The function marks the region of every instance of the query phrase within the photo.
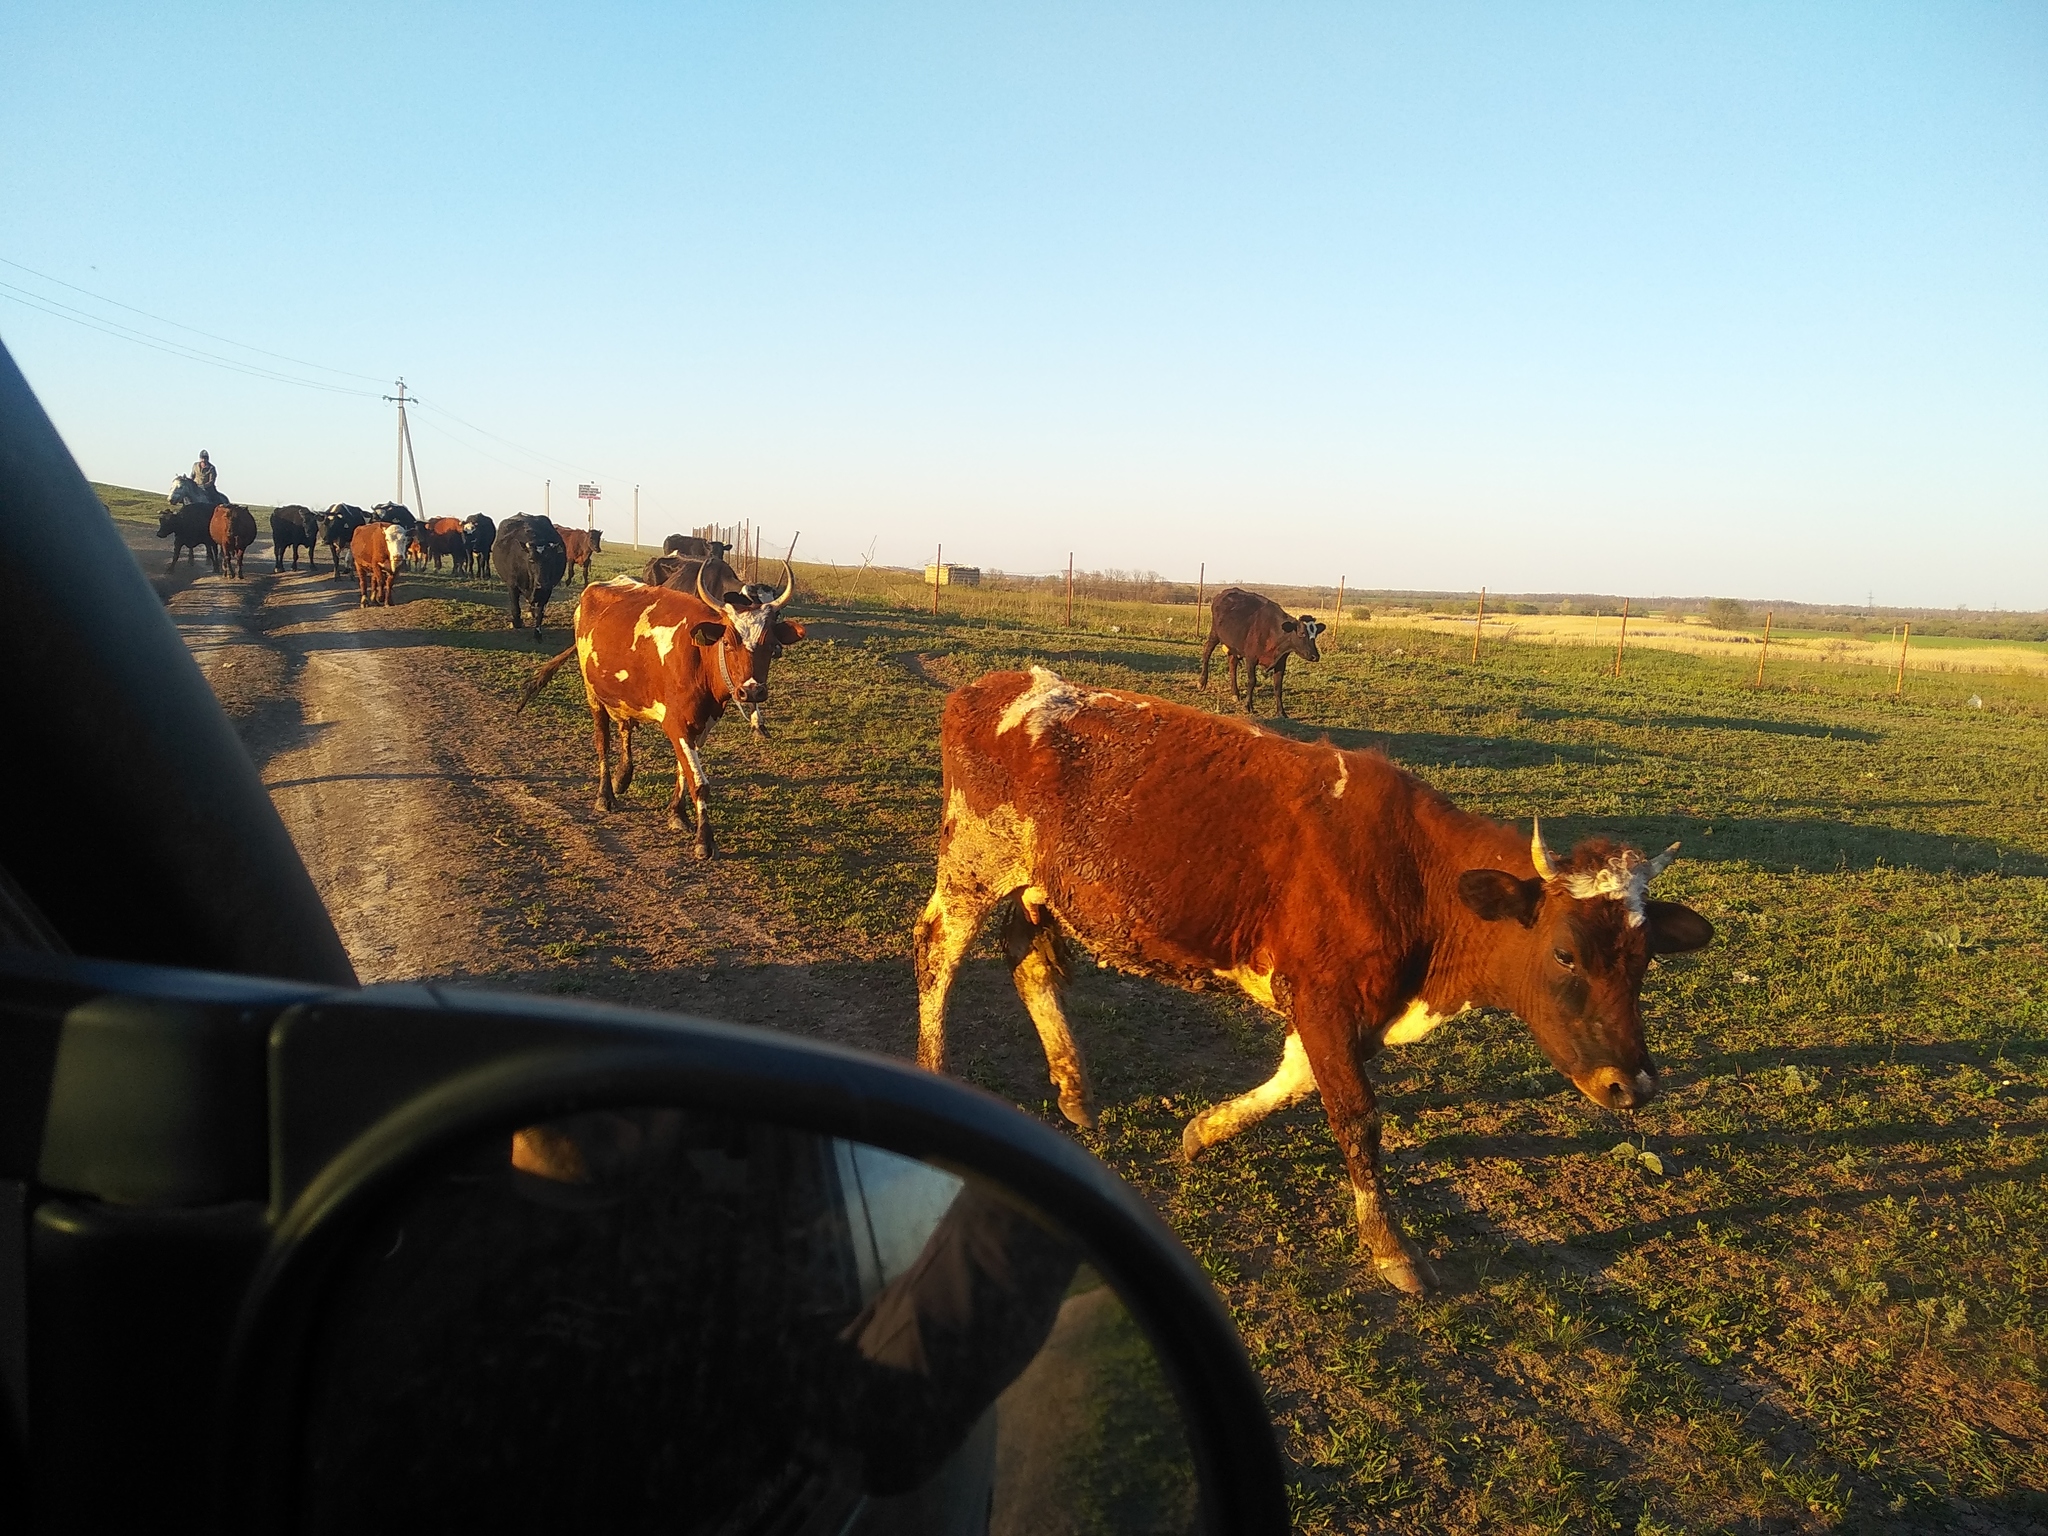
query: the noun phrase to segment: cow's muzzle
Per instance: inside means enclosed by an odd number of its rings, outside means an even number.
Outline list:
[[[766,684],[750,677],[738,683],[737,696],[740,702],[752,708],[757,708],[768,703],[769,692]]]
[[[1617,1067],[1602,1067],[1577,1083],[1581,1091],[1594,1102],[1611,1110],[1630,1111],[1640,1108],[1654,1099],[1657,1092],[1657,1082],[1654,1074],[1647,1069],[1630,1074]]]

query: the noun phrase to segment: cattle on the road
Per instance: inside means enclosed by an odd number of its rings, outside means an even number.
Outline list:
[[[231,577],[239,579],[244,575],[245,553],[257,536],[257,525],[247,506],[226,503],[214,508],[210,526],[210,537],[219,548],[221,568]]]
[[[173,539],[170,568],[175,569],[181,552],[186,552],[188,563],[196,564],[196,550],[203,548],[208,556],[210,568],[218,571],[220,564],[219,548],[212,536],[213,503],[177,502],[160,509],[160,519],[156,537]]]
[[[572,574],[580,569],[584,585],[589,583],[589,568],[592,557],[602,549],[602,531],[593,529],[577,530],[570,528],[559,528],[564,543],[567,569]]]
[[[756,717],[769,698],[768,678],[771,661],[804,636],[803,625],[781,617],[795,586],[788,571],[782,592],[759,604],[748,599],[716,605],[701,592],[688,594],[623,578],[585,587],[576,613],[575,644],[551,659],[524,691],[522,709],[571,657],[578,657],[594,724],[598,761],[597,809],[610,812],[629,787],[633,773],[632,730],[641,720],[658,724],[673,743],[677,764],[677,787],[667,810],[670,827],[685,830],[679,809],[686,793],[692,799],[695,821],[694,854],[703,859],[715,854],[715,840],[708,818],[705,771],[698,748],[709,729],[735,704]],[[616,777],[610,763],[611,730],[616,722],[622,742]]]
[[[286,552],[290,552],[292,569],[298,569],[300,553],[303,549],[310,569],[321,538],[321,525],[319,517],[306,507],[294,503],[274,507],[270,517],[275,568],[280,571],[284,570]]]
[[[352,548],[353,533],[369,521],[367,513],[360,508],[347,504],[332,504],[319,519],[322,540],[329,549],[334,579],[340,580],[342,554]]]
[[[1240,658],[1248,665],[1244,697],[1247,712],[1256,713],[1255,698],[1259,667],[1264,666],[1271,672],[1277,715],[1285,718],[1284,679],[1289,656],[1299,656],[1308,663],[1321,660],[1316,640],[1326,627],[1311,615],[1290,615],[1275,601],[1242,588],[1228,587],[1217,592],[1211,602],[1212,624],[1201,657],[1199,686],[1207,689],[1212,652],[1221,644],[1227,649],[1232,697],[1238,698],[1238,670]]]
[[[1065,1115],[1092,1124],[1091,1089],[1060,1004],[1069,935],[1107,965],[1197,989],[1233,985],[1287,1023],[1282,1061],[1270,1082],[1195,1116],[1182,1138],[1188,1158],[1317,1090],[1350,1175],[1360,1232],[1381,1275],[1406,1292],[1425,1289],[1429,1274],[1388,1210],[1379,1175],[1380,1120],[1364,1064],[1385,1046],[1408,1043],[1473,1005],[1518,1013],[1555,1066],[1602,1109],[1633,1110],[1656,1094],[1656,1070],[1644,1041],[1639,993],[1650,958],[1702,948],[1713,926],[1685,906],[1649,899],[1646,888],[1677,850],[1654,857],[1595,838],[1562,859],[1510,827],[1467,812],[1376,753],[1294,741],[1251,724],[1133,693],[1086,689],[1040,670],[988,675],[949,696],[941,729],[944,811],[936,888],[915,928],[921,1064],[944,1069],[946,996],[969,944],[996,911],[1016,987],[1038,1030]]]
[[[732,547],[728,543],[677,534],[672,534],[665,539],[661,551],[663,555],[678,554],[693,559],[722,559]]]
[[[390,606],[395,577],[414,535],[412,531],[393,523],[372,520],[357,528],[351,539],[352,563],[359,587],[359,607],[375,605]]]
[[[496,533],[496,523],[487,515],[479,513],[464,519],[461,526],[468,549],[472,575],[484,576],[490,569],[490,557]]]
[[[435,570],[440,571],[444,557],[452,560],[455,574],[464,574],[467,568],[468,548],[463,536],[461,521],[452,517],[427,521],[416,530],[415,546],[423,567],[426,559],[431,559]]]
[[[540,642],[547,603],[566,568],[566,550],[558,529],[546,515],[523,514],[509,518],[498,527],[492,549],[492,567],[509,588],[512,628],[523,629],[525,611],[530,611],[536,643]]]

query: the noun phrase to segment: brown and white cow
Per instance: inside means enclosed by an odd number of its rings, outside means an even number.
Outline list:
[[[686,793],[692,800],[696,829],[693,851],[700,859],[712,857],[716,845],[708,820],[705,771],[698,749],[708,730],[735,704],[756,720],[767,699],[770,662],[805,636],[803,626],[780,616],[794,589],[794,575],[788,568],[782,593],[761,604],[743,596],[716,605],[703,594],[652,586],[624,577],[585,587],[576,613],[574,645],[548,661],[525,690],[519,706],[522,710],[571,657],[578,657],[593,721],[598,758],[597,810],[609,813],[629,787],[633,775],[632,730],[641,720],[659,724],[675,749],[678,785],[667,810],[670,828],[685,830],[679,811]],[[609,763],[613,723],[619,726],[622,752],[616,778]]]
[[[1196,1116],[1184,1130],[1183,1156],[1192,1157],[1318,1089],[1352,1180],[1359,1228],[1381,1274],[1404,1291],[1421,1292],[1431,1278],[1387,1209],[1379,1174],[1380,1119],[1364,1065],[1385,1046],[1411,1042],[1473,1005],[1518,1013],[1555,1066],[1602,1108],[1632,1110],[1655,1096],[1657,1081],[1638,1010],[1648,960],[1703,947],[1714,929],[1688,907],[1647,898],[1647,883],[1671,861],[1595,839],[1562,860],[1512,828],[1466,812],[1377,753],[1292,741],[1251,724],[1137,694],[1084,688],[1040,670],[989,675],[950,695],[942,721],[944,813],[936,888],[915,929],[922,1065],[943,1071],[947,994],[969,943],[997,910],[1015,985],[1038,1030],[1065,1115],[1086,1126],[1094,1116],[1086,1073],[1060,1005],[1069,934],[1105,964],[1198,990],[1233,985],[1287,1023],[1280,1067],[1266,1084]]]
[[[1272,599],[1236,586],[1219,590],[1211,601],[1212,625],[1201,656],[1199,686],[1207,689],[1211,657],[1219,643],[1226,648],[1233,699],[1238,696],[1238,669],[1241,658],[1247,667],[1244,701],[1247,711],[1254,714],[1258,669],[1264,665],[1271,674],[1277,715],[1285,718],[1284,681],[1289,656],[1298,656],[1309,663],[1321,660],[1317,639],[1326,627],[1311,614],[1293,616]]]
[[[394,523],[371,522],[358,527],[352,535],[351,548],[352,562],[359,586],[359,607],[375,604],[389,606],[396,571],[402,564],[414,536],[412,530]]]
[[[228,502],[215,507],[210,525],[211,539],[220,547],[222,570],[235,579],[243,576],[246,551],[257,536],[257,526],[249,508]]]
[[[561,526],[560,532],[567,555],[566,569],[570,574],[580,569],[584,584],[588,585],[590,562],[595,553],[602,552],[602,531],[593,529],[579,530]]]

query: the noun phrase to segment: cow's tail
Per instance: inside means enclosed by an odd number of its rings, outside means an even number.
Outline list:
[[[515,713],[521,712],[553,678],[566,662],[576,654],[577,647],[574,644],[549,660],[527,685],[523,692]]]

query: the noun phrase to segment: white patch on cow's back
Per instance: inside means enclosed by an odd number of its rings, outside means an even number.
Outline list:
[[[1337,765],[1337,778],[1330,792],[1333,799],[1342,799],[1348,782],[1348,765],[1342,752],[1338,750],[1335,754]]]
[[[1030,669],[1031,685],[1008,704],[998,723],[996,735],[1000,736],[1025,723],[1030,737],[1036,743],[1047,727],[1065,721],[1101,696],[1065,681],[1046,668],[1034,666]]]
[[[627,669],[618,669],[614,674],[615,680],[620,681],[624,681],[628,679],[631,672]]]
[[[1469,1002],[1450,1013],[1438,1013],[1419,996],[1412,1001],[1404,1012],[1388,1025],[1382,1037],[1382,1044],[1391,1046],[1411,1043],[1421,1040],[1439,1025],[1463,1013],[1471,1006]]]
[[[676,633],[683,623],[663,626],[652,625],[649,621],[651,615],[659,605],[658,600],[648,604],[642,611],[636,621],[631,640],[635,647],[643,638],[651,638],[655,646],[658,660],[664,662],[674,646]]]
[[[627,588],[642,585],[638,578],[628,575],[622,575],[598,583],[596,585],[617,589]]]

